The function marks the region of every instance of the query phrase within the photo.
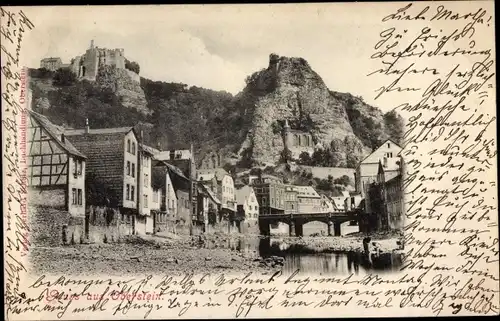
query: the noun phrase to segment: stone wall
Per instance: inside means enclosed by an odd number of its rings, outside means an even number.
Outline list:
[[[30,227],[30,240],[31,244],[39,246],[58,246],[64,244],[83,242],[84,236],[84,217],[73,217],[66,211],[59,208],[55,208],[47,206],[36,205],[30,204],[28,207],[28,215]],[[65,230],[65,236],[63,236],[63,230]]]
[[[30,189],[28,192],[29,205],[41,205],[49,207],[56,209],[63,210],[66,208],[65,189],[61,188],[59,189],[46,190]]]

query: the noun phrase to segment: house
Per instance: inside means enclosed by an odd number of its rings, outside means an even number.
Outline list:
[[[277,178],[262,175],[262,178],[252,179],[252,185],[259,204],[259,215],[263,215],[280,214],[285,212],[285,186],[282,181]]]
[[[230,176],[228,172],[221,168],[209,170],[199,170],[197,173],[197,180],[210,187],[212,191],[216,193],[222,204],[221,207],[221,214],[230,216],[236,214],[236,203],[234,182],[232,177]]]
[[[45,58],[40,61],[40,68],[44,68],[49,70],[51,71],[55,71],[62,67],[62,61],[60,57],[47,57],[49,58]]]
[[[157,209],[152,209],[152,213],[154,225],[154,233],[166,231],[172,233],[176,233],[176,225],[178,222],[178,205],[177,196],[170,177],[169,167],[173,166],[154,159],[152,161],[152,190],[157,191],[159,203]],[[183,175],[181,170],[172,168],[181,175]]]
[[[165,209],[168,214],[167,219],[167,223],[175,223],[175,232],[183,234],[192,234],[193,218],[192,211],[198,206],[195,203],[193,208],[191,196],[192,180],[185,176],[181,169],[169,163],[161,161],[158,161],[155,167],[155,172],[158,167],[162,167],[165,174],[169,174],[165,178],[164,192],[165,198]],[[171,216],[175,211],[175,217]],[[197,198],[194,200],[197,204]]]
[[[161,188],[156,188],[152,187],[151,198],[151,202],[150,209],[153,222],[153,233],[157,232],[156,231],[156,222],[157,216],[161,215],[162,204],[162,200],[164,199]]]
[[[322,211],[321,200],[321,196],[317,192],[312,186],[296,186],[298,193],[297,197],[298,199],[298,213],[319,213]]]
[[[79,150],[87,155],[86,175],[89,194],[87,198],[88,204],[94,207],[106,207],[118,210],[122,222],[128,225],[129,233],[134,234],[138,233],[137,223],[138,209],[141,204],[138,192],[138,179],[140,171],[139,162],[139,147],[136,133],[132,127],[90,129],[87,119],[85,129],[67,129],[64,133],[65,137]]]
[[[289,185],[285,185],[285,214],[293,214],[298,213],[298,191],[296,187],[297,186]]]
[[[237,206],[244,212],[245,221],[257,223],[259,212],[259,205],[254,191],[252,187],[248,185],[236,190],[236,200]]]
[[[178,204],[178,218],[185,223],[181,223],[191,229],[192,225],[203,224],[203,222],[198,221],[197,200],[197,194],[198,190],[197,185],[197,172],[193,146],[192,143],[189,148],[174,149],[166,151],[160,151],[155,154],[155,159],[165,164],[168,164],[174,167],[169,167],[170,178],[175,186],[177,184],[173,181],[179,178],[178,182],[182,188],[175,188]],[[185,179],[189,180],[188,181],[189,188],[185,191],[184,187]],[[185,214],[186,205],[187,205],[189,215]],[[187,204],[183,204],[185,198],[187,198]],[[180,176],[176,174],[182,174]]]
[[[362,198],[365,197],[369,185],[377,180],[379,164],[381,162],[389,168],[393,168],[396,161],[397,161],[402,148],[391,140],[387,140],[373,152],[362,160],[356,169],[355,178],[355,183],[356,191],[360,193]]]
[[[346,211],[345,204],[345,199],[348,197],[342,196],[331,196],[330,199],[333,209],[334,212],[342,212]]]
[[[320,212],[323,213],[331,213],[335,212],[335,208],[333,202],[331,198],[324,194],[321,194],[321,207]]]
[[[139,234],[154,233],[154,219],[151,214],[152,196],[153,193],[151,184],[152,172],[152,166],[153,156],[157,153],[155,149],[139,142],[139,159],[138,166],[140,169],[138,175],[139,178],[137,188],[138,194],[141,199],[140,205],[138,207],[138,228],[144,228],[144,230],[139,230]]]
[[[387,167],[383,166],[382,162],[380,162],[377,182],[370,184],[370,198],[367,199],[371,202],[366,204],[366,213],[369,215],[374,215],[376,218],[376,227],[382,230],[395,229],[399,229],[403,227],[404,207],[403,177],[404,167],[404,162],[401,156],[397,162],[398,167],[396,176],[392,171],[387,171]]]
[[[28,123],[27,148],[29,152],[27,159],[27,181],[29,202],[30,206],[38,206],[52,208],[53,217],[35,217],[36,220],[40,219],[43,223],[38,231],[33,231],[33,242],[37,243],[39,235],[41,239],[48,236],[54,238],[52,242],[59,243],[62,227],[68,225],[68,241],[71,237],[77,241],[85,237],[83,231],[86,201],[85,189],[86,163],[87,157],[80,151],[64,136],[63,129],[53,124],[44,116],[35,112],[28,110]],[[34,215],[45,215],[40,211],[35,211]]]
[[[208,225],[212,225],[216,224],[219,216],[219,212],[221,209],[221,202],[218,198],[216,194],[207,186],[202,184],[198,184],[198,208],[200,220],[204,221],[204,230],[207,231],[208,229]]]
[[[85,184],[86,156],[82,153],[64,136],[63,129],[53,124],[44,116],[29,110],[29,133],[27,141],[28,159],[28,188],[33,191],[30,195],[30,204],[48,204],[66,210],[72,215],[85,215]]]
[[[344,199],[344,207],[346,211],[354,211],[360,208],[362,204],[363,199],[360,192],[352,192],[348,194],[350,195]]]

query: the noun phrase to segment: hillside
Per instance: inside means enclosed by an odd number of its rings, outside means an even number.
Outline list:
[[[281,131],[285,118],[293,129],[310,134],[315,146],[322,145],[322,166],[351,166],[389,137],[400,143],[403,129],[401,117],[393,112],[384,114],[378,109],[367,104],[359,97],[330,90],[304,59],[283,57],[271,54],[269,66],[249,76],[246,80],[247,86],[238,95],[177,83],[169,83],[140,78],[140,85],[146,101],[131,109],[131,100],[125,101],[119,96],[118,89],[139,91],[117,80],[115,75],[95,82],[78,81],[64,74],[37,69],[30,69],[30,85],[33,93],[32,108],[46,115],[56,124],[71,127],[83,127],[87,117],[91,127],[114,127],[140,124],[146,143],[164,149],[185,147],[192,141],[199,162],[207,152],[214,151],[222,155],[226,162],[249,168],[255,165],[278,162],[284,146]],[[315,158],[308,166],[320,161]],[[137,102],[144,100],[137,96]]]

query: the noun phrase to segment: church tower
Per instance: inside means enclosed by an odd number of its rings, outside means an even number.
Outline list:
[[[285,123],[283,129],[283,136],[285,149],[286,148],[290,150],[292,148],[293,144],[293,137],[291,131],[291,129],[288,123],[288,121],[289,120],[285,119]]]

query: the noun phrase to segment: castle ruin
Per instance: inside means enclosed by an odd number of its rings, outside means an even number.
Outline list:
[[[41,60],[41,67],[44,67],[48,69],[54,70],[55,66],[62,68],[67,68],[73,72],[80,79],[85,79],[91,81],[95,81],[98,73],[99,67],[104,66],[113,66],[119,69],[126,70],[130,77],[136,82],[140,82],[140,78],[138,74],[125,68],[125,63],[126,59],[124,55],[124,49],[122,48],[113,49],[101,48],[94,46],[94,41],[91,40],[90,46],[83,55],[74,57],[69,65],[62,64],[60,58],[45,58]]]

